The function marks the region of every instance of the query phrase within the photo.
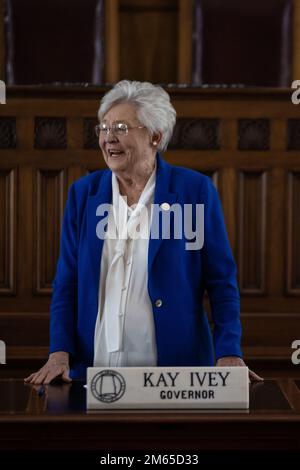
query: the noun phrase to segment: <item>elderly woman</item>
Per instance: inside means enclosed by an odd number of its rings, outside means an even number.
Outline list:
[[[49,383],[58,376],[67,382],[74,378],[85,378],[87,366],[240,366],[244,364],[240,347],[241,328],[239,310],[239,292],[236,279],[236,268],[229,245],[218,195],[209,178],[198,172],[168,165],[159,154],[166,149],[175,124],[176,114],[168,94],[160,87],[149,83],[123,80],[115,85],[102,99],[98,115],[100,124],[96,128],[100,147],[108,169],[97,171],[80,179],[71,186],[64,216],[60,255],[53,287],[50,328],[50,353],[48,362],[37,372],[24,379],[31,383]],[[199,231],[196,207],[204,207],[204,243],[192,247],[188,245],[186,233],[176,236],[174,207],[184,209],[187,204],[192,208],[177,225],[177,229],[188,223]],[[168,214],[167,237],[158,228],[158,236],[152,236],[153,217],[158,207],[162,214]],[[214,325],[213,337],[202,303],[205,289],[209,295]],[[261,380],[256,374],[250,372],[251,379]],[[134,232],[145,236],[129,236]]]

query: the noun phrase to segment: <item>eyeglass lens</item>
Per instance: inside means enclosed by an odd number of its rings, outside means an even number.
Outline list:
[[[95,128],[97,136],[99,136],[100,132],[102,132],[106,134],[109,134],[112,130],[114,134],[118,135],[122,135],[127,134],[128,130],[128,127],[126,123],[120,122],[115,122],[115,124],[114,122],[110,128],[106,123],[101,123]]]

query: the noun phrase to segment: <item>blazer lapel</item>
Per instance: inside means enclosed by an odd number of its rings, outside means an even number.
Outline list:
[[[157,154],[157,164],[156,181],[154,199],[154,204],[160,205],[167,202],[170,206],[177,201],[177,193],[173,193],[168,191],[170,184],[170,180],[172,168],[161,158],[159,154]],[[159,239],[153,238],[149,238],[148,263],[148,274],[149,276],[155,258],[161,246],[163,240],[160,235]]]
[[[98,302],[98,298],[100,274],[100,265],[103,247],[104,239],[98,237],[96,231],[97,225],[103,218],[107,218],[109,216],[105,211],[102,216],[97,215],[97,208],[102,204],[112,204],[112,189],[111,180],[112,174],[110,170],[105,170],[99,183],[99,189],[96,194],[90,195],[88,199],[88,215],[87,219],[88,241],[89,245],[88,249],[92,268],[96,302]]]
[[[88,198],[88,214],[87,221],[89,250],[90,262],[92,267],[96,302],[98,302],[98,298],[100,275],[100,266],[104,240],[98,237],[96,233],[97,224],[105,217],[108,218],[108,214],[104,213],[101,217],[95,213],[100,204],[112,204],[112,174],[110,170],[105,170],[99,183],[99,188],[96,194],[91,194]],[[177,198],[177,194],[169,191],[170,182],[172,167],[160,157],[157,152],[157,164],[156,181],[154,199],[154,204],[160,205],[167,202],[170,206],[176,202]],[[161,246],[163,240],[160,235],[159,239],[149,238],[148,261],[148,275],[149,275],[155,258]]]

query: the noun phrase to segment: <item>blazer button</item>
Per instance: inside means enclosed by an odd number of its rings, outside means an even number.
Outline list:
[[[157,299],[155,302],[155,306],[159,308],[160,307],[162,306],[162,300],[161,299]]]
[[[165,202],[160,205],[162,206],[160,206],[162,210],[166,211],[170,210],[170,204],[166,202]]]

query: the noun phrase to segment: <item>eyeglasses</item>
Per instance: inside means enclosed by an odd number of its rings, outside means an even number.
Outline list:
[[[111,127],[110,127],[104,122],[99,124],[95,126],[95,132],[97,137],[101,134],[103,134],[108,135],[112,130],[114,134],[118,136],[122,136],[127,135],[129,130],[134,129],[141,129],[146,127],[144,126],[129,127],[126,123],[119,121],[117,121],[113,123]]]

